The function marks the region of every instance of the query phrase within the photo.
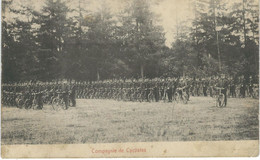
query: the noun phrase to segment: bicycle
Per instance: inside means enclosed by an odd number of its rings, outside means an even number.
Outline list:
[[[257,85],[254,85],[253,88],[252,98],[258,99],[259,97],[259,89]]]
[[[154,95],[152,89],[151,87],[148,92],[148,100],[147,98],[148,102],[152,102],[154,99]]]
[[[189,100],[189,97],[187,93],[185,92],[183,92],[182,96],[182,100],[184,104],[187,104]]]
[[[189,97],[187,93],[186,92],[185,90],[184,92],[184,88],[177,88],[177,90],[175,94],[174,95],[174,99],[177,103],[182,102],[182,103],[187,104],[189,100]]]
[[[61,110],[59,109],[67,110],[68,108],[68,103],[66,103],[64,97],[61,97],[61,96],[59,93],[58,96],[52,100],[52,108],[55,110]]]
[[[24,103],[24,108],[27,109],[31,109],[32,107],[32,102],[31,97],[27,99],[26,99]]]
[[[220,108],[225,106],[225,95],[220,91],[224,88],[220,88],[219,91],[219,93],[216,97],[216,107],[219,107]]]
[[[24,104],[24,103],[23,99],[22,94],[18,94],[18,95],[15,100],[17,108],[23,109],[22,108]]]

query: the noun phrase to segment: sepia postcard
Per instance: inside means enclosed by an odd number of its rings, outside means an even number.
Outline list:
[[[178,157],[257,157],[259,152],[259,0],[2,0],[1,27],[1,152],[2,158],[71,158]]]

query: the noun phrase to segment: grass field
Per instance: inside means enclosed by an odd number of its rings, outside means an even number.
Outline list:
[[[65,143],[69,144],[74,143],[99,143],[122,142],[168,141],[198,141],[221,140],[241,140],[258,139],[258,100],[249,98],[245,99],[228,99],[228,106],[225,108],[215,108],[215,99],[208,97],[192,97],[188,105],[180,104],[159,102],[159,103],[120,102],[112,100],[89,100],[81,99],[77,100],[77,107],[66,110],[55,111],[51,109],[51,106],[44,106],[44,110],[30,110],[2,107],[2,144],[56,144]]]

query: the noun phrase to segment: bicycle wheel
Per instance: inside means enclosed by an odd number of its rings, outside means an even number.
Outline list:
[[[67,110],[69,107],[69,101],[67,101],[67,105],[64,100],[61,100],[60,105],[60,106],[63,110]]]
[[[24,108],[27,109],[31,109],[32,106],[29,100],[26,100],[24,104]]]
[[[151,102],[151,93],[149,93],[148,96],[148,102]]]
[[[180,97],[178,93],[175,93],[174,95],[174,99],[178,104],[180,101]]]
[[[259,90],[254,90],[253,93],[253,97],[254,99],[258,99],[259,96],[257,95],[259,94],[258,91]]]
[[[52,108],[55,110],[59,110],[60,108],[60,100],[56,98],[54,100],[53,98],[52,104]]]
[[[185,94],[183,94],[183,103],[186,104],[188,103],[188,96],[185,92]]]
[[[142,94],[140,93],[138,93],[137,98],[138,101],[141,102],[142,102]]]
[[[224,102],[225,98],[224,94],[220,94],[217,98],[217,104],[216,102],[217,107],[223,107],[224,106]]]
[[[73,106],[72,100],[70,98],[68,101],[68,106],[71,107]]]
[[[33,99],[32,104],[32,109],[35,109],[36,111],[37,107],[37,100],[35,99]]]
[[[22,99],[18,99],[17,102],[17,107],[21,109],[23,108],[23,100]]]

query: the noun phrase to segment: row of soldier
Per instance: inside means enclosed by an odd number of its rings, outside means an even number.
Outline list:
[[[162,80],[154,79],[143,81],[104,81],[93,83],[80,83],[76,85],[76,92],[77,98],[96,99],[115,99],[119,100],[142,101],[156,101],[168,99],[169,102],[173,99],[176,92],[181,92],[185,91],[188,95],[197,96],[210,96],[212,97],[217,94],[217,91],[213,88],[217,86],[224,88],[226,88],[228,96],[233,98],[238,97],[242,98],[249,97],[256,97],[258,93],[258,84],[247,83],[242,79],[235,81],[234,79],[222,78],[213,79],[213,78],[196,79],[190,78],[171,78],[173,79]]]
[[[73,101],[73,105],[75,105],[75,98],[96,99],[111,99],[129,101],[146,101],[150,102],[153,101],[157,102],[161,100],[172,102],[177,93],[181,95],[184,91],[189,96],[209,96],[214,97],[218,92],[213,88],[217,86],[226,88],[228,97],[253,97],[258,98],[258,84],[251,81],[247,84],[243,78],[236,79],[230,78],[219,78],[221,77],[214,78],[210,77],[201,79],[179,77],[177,78],[141,80],[127,79],[129,80],[111,80],[87,82],[63,82],[29,83],[7,84],[2,85],[2,104],[13,106],[14,105],[19,106],[19,100],[25,103],[27,99],[33,99],[37,101],[37,108],[42,108],[44,103],[51,103],[52,99],[60,94],[64,101],[70,100]]]
[[[75,87],[74,85],[64,84],[56,83],[58,84],[48,83],[42,83],[34,84],[36,83],[24,84],[19,83],[17,84],[3,84],[2,87],[2,104],[3,104],[7,106],[15,106],[19,108],[23,108],[30,109],[30,108],[37,109],[42,109],[45,103],[46,104],[51,104],[53,99],[58,98],[62,99],[64,101],[66,108],[67,108],[69,104],[67,103],[71,102],[71,106],[75,106],[76,104],[75,97],[76,99],[75,91]]]

